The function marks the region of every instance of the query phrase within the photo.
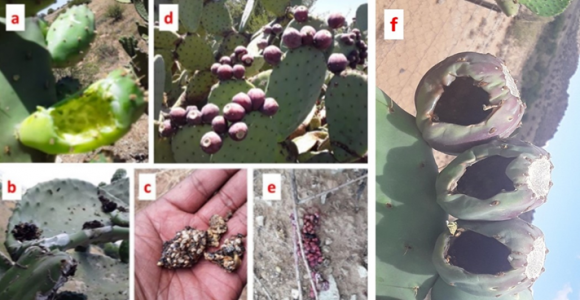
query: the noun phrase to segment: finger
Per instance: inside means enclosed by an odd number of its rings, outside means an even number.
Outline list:
[[[171,205],[184,212],[194,213],[202,207],[219,188],[233,176],[237,174],[239,170],[229,170],[207,169],[205,170],[197,170],[183,180],[178,185],[162,196],[157,202]]]
[[[196,215],[204,220],[209,220],[214,215],[226,216],[229,212],[233,213],[247,201],[247,170],[241,170],[233,176],[230,179],[211,199],[200,208]]]

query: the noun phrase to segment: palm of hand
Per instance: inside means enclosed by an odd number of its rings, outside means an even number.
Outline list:
[[[194,173],[160,199],[138,213],[136,217],[135,266],[136,300],[161,299],[238,299],[247,281],[247,260],[245,255],[240,267],[233,273],[228,273],[218,266],[202,259],[191,268],[170,270],[156,266],[161,254],[163,242],[172,239],[176,232],[188,225],[206,231],[211,215],[218,214],[224,217],[229,211],[234,214],[228,222],[228,231],[222,239],[239,234],[247,235],[246,219],[246,171],[231,171],[207,170]],[[211,195],[221,187],[217,194]]]

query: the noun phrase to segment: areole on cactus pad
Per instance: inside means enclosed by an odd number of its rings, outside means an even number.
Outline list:
[[[513,139],[492,141],[488,144],[477,146],[461,154],[448,165],[438,176],[436,186],[438,203],[450,214],[460,219],[469,220],[486,220],[495,221],[516,218],[521,214],[533,210],[546,202],[547,195],[552,185],[551,178],[552,165],[549,153],[543,149],[528,143]]]
[[[507,138],[520,126],[525,108],[514,80],[501,60],[489,54],[483,54],[472,52],[465,52],[456,54],[444,60],[429,70],[420,82],[415,95],[415,104],[417,112],[416,122],[425,140],[436,150],[450,154],[460,153],[474,146],[499,138]]]
[[[97,81],[83,91],[58,103],[50,108],[38,107],[38,111],[27,118],[19,125],[17,135],[22,144],[50,154],[78,153],[90,151],[102,146],[112,144],[128,132],[131,128],[132,123],[136,121],[145,110],[147,103],[144,99],[144,94],[135,80],[125,70],[117,70],[109,74],[107,78]]]

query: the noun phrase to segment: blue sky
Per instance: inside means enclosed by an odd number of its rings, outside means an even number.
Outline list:
[[[534,286],[534,298],[540,300],[580,300],[580,199],[578,191],[580,187],[580,160],[578,156],[580,149],[579,129],[580,121],[580,72],[577,71],[570,81],[569,96],[569,104],[564,118],[561,123],[555,136],[549,143],[546,148],[551,154],[553,165],[552,180],[554,184],[549,194],[547,203],[536,210],[534,225],[538,226],[545,234],[547,246],[550,251],[547,258],[545,267],[546,271],[536,282]]]
[[[318,0],[315,4],[312,11],[316,14],[323,14],[336,12],[340,12],[344,14],[349,24],[356,13],[356,9],[362,4],[368,3],[368,0],[350,0],[346,1],[328,0]]]

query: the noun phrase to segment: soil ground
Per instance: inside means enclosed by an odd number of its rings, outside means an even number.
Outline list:
[[[320,212],[320,224],[317,232],[322,245],[322,251],[325,261],[316,270],[327,280],[331,274],[335,279],[340,296],[325,299],[368,299],[368,290],[366,274],[368,249],[367,237],[368,227],[367,211],[368,199],[365,179],[353,183],[335,191],[322,198],[316,198],[298,206],[299,221],[305,212]],[[256,170],[254,174],[254,218],[264,218],[264,223],[261,227],[255,221],[254,232],[254,299],[259,300],[271,299],[288,300],[292,299],[292,290],[298,288],[295,269],[295,260],[293,252],[293,237],[290,216],[293,212],[293,200],[290,186],[291,170]],[[363,175],[366,170],[296,170],[298,197],[303,199],[329,190]],[[262,173],[282,173],[282,201],[262,201]],[[310,283],[308,273],[300,262],[300,281],[303,291],[303,299],[309,299]]]

